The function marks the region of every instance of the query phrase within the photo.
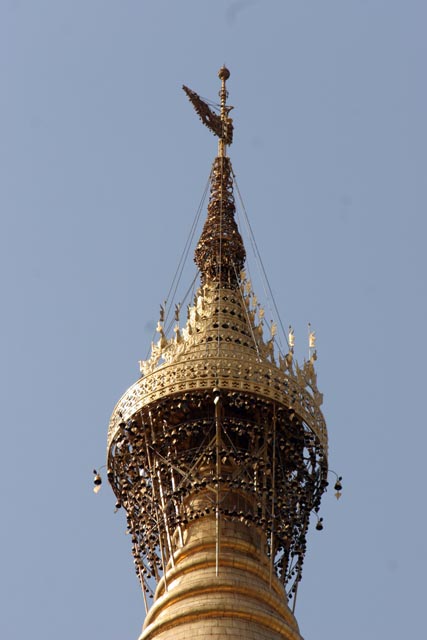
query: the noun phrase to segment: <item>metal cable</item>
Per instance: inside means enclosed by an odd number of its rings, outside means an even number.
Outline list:
[[[247,213],[240,191],[234,171],[232,170],[233,179],[240,202],[244,214],[245,220],[249,234],[249,236],[254,252],[256,260],[259,262],[261,274],[268,289],[269,295],[271,300],[282,331],[289,349],[290,348],[288,340],[278,309],[262,260],[255,238]]]

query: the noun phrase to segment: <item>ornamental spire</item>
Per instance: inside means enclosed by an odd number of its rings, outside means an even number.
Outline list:
[[[218,145],[218,155],[214,161],[211,173],[211,187],[207,218],[195,252],[195,261],[200,271],[202,284],[209,282],[217,282],[226,286],[235,287],[239,281],[239,275],[244,265],[246,255],[242,239],[235,220],[235,205],[233,191],[233,172],[230,160],[226,153],[226,147],[232,143],[233,133],[233,125],[229,113],[233,107],[227,104],[228,92],[226,88],[226,81],[230,76],[230,72],[224,65],[217,74],[221,81],[220,98],[220,115],[215,114],[207,104],[196,93],[184,85],[183,88],[204,124],[219,138]]]
[[[226,82],[230,76],[230,71],[224,66],[218,71],[218,76],[221,81],[221,89],[219,93],[221,109],[220,115],[222,126],[222,134],[218,143],[218,156],[222,157],[226,156],[226,143],[231,144],[232,142],[233,127],[231,118],[229,118],[229,113],[233,107],[231,106],[227,106],[226,101],[228,96],[228,92],[226,88]]]

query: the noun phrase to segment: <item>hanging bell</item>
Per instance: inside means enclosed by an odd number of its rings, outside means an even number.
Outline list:
[[[335,491],[339,491],[338,492],[342,490],[342,478],[343,477],[339,476],[335,484],[334,489]]]
[[[320,518],[317,523],[316,526],[316,530],[320,531],[323,530],[323,518]]]
[[[342,495],[341,490],[342,492],[342,478],[343,477],[339,476],[335,484],[334,488],[336,493],[335,492],[335,496],[337,500],[340,499],[341,495]]]
[[[94,493],[98,493],[101,487],[102,481],[101,475],[95,470],[93,471],[94,475],[94,478],[93,483],[94,481],[94,485],[93,489]]]

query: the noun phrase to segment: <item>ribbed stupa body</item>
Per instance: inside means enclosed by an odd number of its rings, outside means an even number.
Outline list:
[[[136,570],[142,586],[147,608],[150,597],[155,600],[147,616],[141,640],[177,640],[217,637],[274,640],[299,638],[298,626],[288,606],[301,577],[310,513],[318,510],[327,474],[327,433],[321,410],[322,397],[317,388],[313,357],[300,368],[293,360],[293,349],[276,360],[273,330],[265,340],[264,315],[242,270],[246,252],[235,221],[230,158],[220,155],[213,163],[208,216],[194,256],[200,271],[201,285],[189,310],[186,325],[180,328],[178,320],[172,337],[165,336],[163,311],[158,326],[159,339],[147,361],[141,363],[141,378],[122,396],[111,417],[108,439],[108,476],[120,506],[126,510]]]
[[[217,571],[217,530],[215,516],[207,516],[186,527],[184,535],[184,546],[174,555],[175,568],[168,567],[166,579],[162,579],[156,591],[155,602],[148,614],[140,640],[192,640],[196,638],[215,638],[222,637],[228,640],[275,640],[284,639],[295,640],[300,638],[297,623],[286,603],[284,588],[275,575],[271,576],[270,567],[264,548],[265,542],[256,529],[236,520],[222,519],[220,523],[220,563]]]

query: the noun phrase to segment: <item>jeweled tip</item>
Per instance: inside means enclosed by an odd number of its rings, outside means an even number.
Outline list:
[[[224,64],[220,69],[218,73],[218,76],[220,79],[225,81],[229,79],[230,75],[230,72],[227,67],[226,68]]]

